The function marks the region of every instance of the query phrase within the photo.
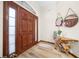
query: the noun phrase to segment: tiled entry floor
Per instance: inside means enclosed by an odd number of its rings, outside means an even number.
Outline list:
[[[18,58],[75,58],[73,56],[69,55],[66,54],[59,51],[54,48],[54,44],[52,44],[44,42],[40,42],[31,48],[25,51],[25,52],[18,56]]]

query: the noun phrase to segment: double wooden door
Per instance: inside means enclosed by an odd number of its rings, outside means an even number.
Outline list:
[[[38,21],[34,18],[36,17],[27,11],[21,8],[19,8],[19,13],[20,11],[19,16],[18,25],[17,23],[18,27],[17,29],[19,30],[17,30],[18,34],[17,38],[19,39],[17,41],[21,40],[20,41],[22,42],[18,42],[23,44],[17,44],[17,49],[20,50],[20,53],[24,51],[34,45],[37,41],[35,41],[35,20]],[[18,49],[18,45],[20,48],[21,49]]]
[[[37,18],[38,20],[37,16],[34,15],[21,7],[16,4],[12,2],[5,2],[4,6],[5,6],[4,10],[5,8],[4,13],[5,11],[4,21],[7,25],[7,27],[4,23],[4,28],[2,28],[7,30],[4,30],[3,36],[5,37],[3,43],[4,47],[3,45],[4,49],[3,47],[4,51],[3,50],[4,54],[2,55],[6,56],[9,55],[9,43],[8,45],[9,41],[9,37],[8,32],[9,34],[8,25],[9,20],[6,18],[10,16],[6,16],[9,14],[8,8],[11,7],[12,8],[13,6],[16,12],[15,15],[16,13],[15,21],[16,19],[15,30],[15,35],[16,33],[15,38],[15,53],[19,55],[20,54],[26,50],[31,47],[35,44],[37,43],[38,39],[37,40],[37,35],[34,35],[38,33],[37,30],[38,27],[36,26],[38,23],[38,22]],[[7,12],[8,10],[8,14],[6,14]]]

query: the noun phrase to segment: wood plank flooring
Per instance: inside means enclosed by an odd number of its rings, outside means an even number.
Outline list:
[[[23,53],[16,58],[75,58],[73,56],[69,55],[66,54],[59,51],[54,48],[54,44],[52,44],[44,42],[40,42],[34,46]]]

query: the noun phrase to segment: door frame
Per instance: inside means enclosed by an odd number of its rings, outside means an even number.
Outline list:
[[[9,30],[8,32],[9,28],[8,30],[9,23],[8,19],[9,21],[9,7],[14,8],[16,10],[16,15],[15,26],[17,26],[17,23],[16,22],[18,17],[17,16],[18,12],[17,11],[18,10],[17,7],[17,6],[14,2],[10,1],[4,1],[3,4],[3,56],[9,57],[9,36],[8,38],[9,34]],[[16,32],[16,27],[15,30],[15,53],[16,51],[16,37],[17,33]]]
[[[7,41],[8,36],[7,38],[8,34],[6,33],[8,33],[7,28],[8,30],[7,26],[8,27],[7,19],[6,21],[7,15],[8,13],[6,9],[7,7],[7,3],[5,2],[3,2],[3,56],[6,56],[7,58],[8,54],[8,39]]]

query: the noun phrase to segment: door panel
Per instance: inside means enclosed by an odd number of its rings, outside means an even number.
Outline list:
[[[28,28],[27,30],[28,24],[27,19],[27,15],[24,9],[20,8],[22,9],[19,9],[20,13],[20,29],[19,27],[21,37],[22,43],[21,41],[22,45],[22,50],[20,51],[26,51],[24,50],[28,49],[28,40],[27,36]]]

